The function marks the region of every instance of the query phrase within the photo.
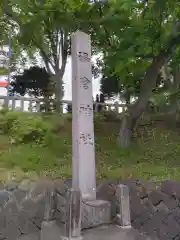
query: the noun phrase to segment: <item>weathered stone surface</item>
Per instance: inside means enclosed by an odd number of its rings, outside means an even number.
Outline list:
[[[26,179],[25,179],[20,183],[18,188],[24,191],[29,191],[30,185],[31,184],[30,180]]]
[[[29,196],[29,191],[27,191],[17,188],[17,189],[13,191],[13,196],[16,200],[16,202],[21,203],[26,197],[27,199],[28,194]]]
[[[8,191],[13,191],[19,187],[19,183],[15,182],[11,182],[5,185],[5,189]]]
[[[85,229],[93,227],[96,227],[100,225],[110,223],[111,221],[111,206],[109,202],[107,201],[99,200],[95,200],[93,201],[89,201],[83,202],[82,221],[82,228]]]
[[[121,240],[119,239],[126,240],[155,240],[153,237],[153,239],[144,235],[140,235],[135,229],[123,229],[119,227],[111,225],[109,226],[103,226],[96,229],[93,229],[85,231],[84,236],[84,240]]]
[[[10,240],[14,240],[19,237],[21,236],[21,232],[20,231],[17,227],[13,222],[7,220],[6,223],[6,229],[5,227],[2,231],[2,235],[7,239]]]
[[[130,197],[131,223],[134,228],[143,233],[145,232],[154,239],[173,239],[175,240],[180,239],[180,201],[178,196],[179,192],[179,183],[172,181],[167,181],[160,186],[157,187],[149,185],[140,181],[129,181],[112,182],[108,180],[97,188],[97,195],[99,200],[108,200],[111,206],[109,209],[114,209],[114,216],[111,211],[111,221],[118,212],[117,199],[115,195],[115,190],[118,183],[125,184],[129,187]],[[66,212],[66,194],[69,187],[58,180],[52,184],[52,182],[44,181],[37,183],[23,183],[20,187],[16,185],[9,185],[8,189],[6,185],[6,190],[0,189],[0,240],[13,240],[21,238],[26,240],[26,236],[41,228],[42,221],[44,220],[45,206],[47,199],[46,191],[50,185],[56,196],[55,200],[57,204],[51,207],[55,209],[55,217],[56,221],[59,226],[65,222]],[[87,228],[98,225],[100,223],[94,219],[93,214],[98,220],[99,210],[88,211],[86,207],[83,213],[83,227]],[[96,211],[96,214],[92,213]]]
[[[59,240],[61,235],[63,234],[60,230],[60,229],[57,225],[55,221],[50,221],[48,222],[42,222],[41,231],[40,240]]]
[[[180,182],[169,180],[164,181],[161,185],[161,188],[162,192],[166,193],[167,195],[174,196],[180,199]]]
[[[27,235],[23,235],[15,240],[40,240],[40,231],[36,231],[38,232],[34,232]]]
[[[72,188],[72,179],[68,179],[64,181],[64,184],[67,185],[68,188]]]
[[[40,181],[36,183],[35,182],[31,184],[29,184],[29,193],[31,197],[32,198],[36,199],[42,196],[45,196],[46,194],[47,189],[51,189],[52,193],[54,190],[54,186],[52,182],[53,181],[44,180],[42,181]]]
[[[65,196],[65,194],[66,194],[68,190],[68,186],[65,184],[64,183],[62,180],[55,180],[53,184],[54,186],[55,191],[59,194],[63,196]]]
[[[129,193],[129,189],[126,185],[120,184],[118,184],[116,188],[116,192],[117,206],[119,206],[119,214],[116,216],[119,218],[119,222],[118,222],[120,226],[126,227],[127,226],[131,226],[130,208]]]
[[[0,205],[2,205],[10,199],[12,194],[9,192],[5,190],[0,190]]]

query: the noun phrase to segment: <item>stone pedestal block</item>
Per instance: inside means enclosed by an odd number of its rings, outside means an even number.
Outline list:
[[[83,202],[82,221],[82,229],[86,229],[99,226],[103,224],[107,224],[111,222],[111,205],[108,201],[100,200],[90,200],[92,201],[87,201]]]

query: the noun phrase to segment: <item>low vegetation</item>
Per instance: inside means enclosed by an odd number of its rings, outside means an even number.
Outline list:
[[[70,114],[58,117],[55,115],[48,115],[44,116],[27,113],[8,111],[2,110],[0,114],[0,180],[4,181],[12,179],[18,181],[26,178],[35,179],[47,176],[54,178],[60,178],[64,179],[71,178],[71,161],[72,157],[71,152],[72,145],[71,130],[72,123]],[[170,129],[168,125],[161,121],[156,122],[145,118],[136,130],[134,134],[134,140],[130,149],[121,149],[117,144],[117,137],[119,126],[119,122],[111,115],[102,115],[98,114],[95,119],[96,164],[97,168],[97,180],[100,181],[103,179],[121,179],[127,178],[151,180],[156,181],[160,181],[164,179],[180,179],[180,133],[176,130]]]

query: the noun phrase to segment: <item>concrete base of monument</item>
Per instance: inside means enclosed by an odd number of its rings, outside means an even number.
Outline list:
[[[108,226],[103,226],[93,229],[91,229],[84,231],[83,236],[84,240],[123,240],[155,240],[153,239],[143,235],[140,235],[139,232],[132,228],[128,229],[124,229],[120,227],[113,225],[106,225]]]
[[[102,200],[92,200],[90,201],[85,201],[83,202],[82,221],[82,229],[87,229],[96,227],[104,224],[108,224],[111,223],[111,206],[110,202]]]

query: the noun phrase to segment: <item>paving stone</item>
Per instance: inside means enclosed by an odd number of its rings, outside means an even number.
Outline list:
[[[49,187],[53,190],[51,191],[54,191],[54,189],[53,185],[51,181],[43,180],[45,181],[41,181],[37,183],[32,183],[30,186],[30,194],[31,198],[36,198],[40,196],[41,194],[41,196],[45,196],[46,192]]]
[[[106,181],[105,183],[100,185],[99,187],[98,185],[97,194],[97,199],[100,200],[104,200],[110,202],[111,206],[111,216],[113,219],[115,218],[117,213],[119,213],[119,207],[117,202],[116,193],[116,183],[115,185],[114,181]]]
[[[19,183],[15,182],[12,182],[8,183],[6,186],[5,184],[5,188],[7,191],[11,191],[12,192],[13,191],[19,187]]]
[[[165,202],[161,202],[155,207],[159,210],[165,212],[168,214],[169,213],[169,209],[168,208],[164,203]]]
[[[37,216],[38,211],[38,207],[39,207],[37,203],[30,198],[27,199],[26,199],[22,202],[21,203],[21,209],[27,212],[28,213],[30,218]]]
[[[37,207],[37,212],[36,216],[42,219],[44,219],[45,207],[45,201],[44,200],[46,199],[41,198],[43,199],[38,199],[40,200],[36,201]]]
[[[180,234],[179,234],[172,240],[179,240],[180,238]]]
[[[144,184],[140,183],[142,182],[137,182],[135,188],[137,192],[137,195],[142,199],[149,197],[148,196],[148,191]]]
[[[146,208],[149,214],[154,214],[157,210],[157,209],[148,198],[146,199],[144,199],[143,202],[144,207]]]
[[[165,203],[167,207],[171,210],[174,209],[179,206],[179,201],[176,199],[172,199],[174,198],[170,199],[168,196],[167,198],[164,203]]]
[[[5,224],[7,224],[6,228],[2,231],[2,234],[9,240],[14,240],[19,237],[21,236],[21,232],[20,231],[14,223],[10,221],[9,223],[9,221]]]
[[[174,196],[178,198],[179,200],[180,198],[180,182],[177,181],[168,180],[164,181],[161,185],[161,188],[162,192],[163,192],[170,196]]]
[[[178,207],[171,212],[171,213],[176,221],[177,221],[180,226],[180,207]]]
[[[163,220],[167,217],[167,213],[165,213],[162,211],[158,211],[152,216],[153,217],[142,226],[142,230],[143,230],[148,233],[149,231],[152,232],[161,227]]]
[[[0,240],[5,240],[5,238],[1,232],[0,235]]]
[[[104,182],[106,183],[100,185],[97,190],[97,199],[102,200],[104,200],[110,202],[114,202],[114,201],[116,197],[116,185],[113,183],[109,181]]]
[[[159,190],[155,190],[153,191],[149,194],[148,198],[152,203],[152,204],[156,206],[157,205],[162,201],[163,201],[163,196],[162,192],[159,191]]]
[[[66,201],[67,203],[65,196],[58,194],[56,196],[56,202],[58,211],[59,210],[63,207],[66,206]]]
[[[38,229],[41,229],[41,224],[44,219],[43,217],[43,219],[38,217],[34,217],[30,219],[32,220],[31,221],[35,224]]]
[[[180,227],[178,223],[175,219],[173,215],[174,214],[170,214],[168,217],[163,220],[163,223],[166,227],[168,234],[169,237],[174,238],[180,231]]]
[[[134,195],[135,196],[130,195],[130,205],[131,215],[131,219],[132,221],[137,218],[140,214],[142,212],[145,210],[145,207],[142,203],[139,197],[138,197]]]
[[[27,191],[23,190],[18,188],[19,189],[14,190],[13,192],[13,196],[16,200],[18,203],[22,203],[20,202],[25,199],[28,194]]]
[[[178,200],[173,198],[169,196],[163,192],[159,191],[161,190],[156,190],[152,192],[151,192],[148,198],[149,198],[149,199],[152,203],[152,204],[156,206],[157,205],[161,203],[159,202],[165,202],[163,203],[167,205],[166,206],[170,209],[176,208],[179,204],[179,201]]]
[[[16,239],[17,240],[40,240],[40,231],[38,231],[27,235],[23,235]]]
[[[2,205],[10,199],[12,195],[9,191],[4,190],[0,190],[0,205]]]
[[[61,212],[63,211],[55,211],[55,218],[58,224],[59,223],[65,223],[66,216],[66,212],[65,211]]]
[[[20,229],[21,233],[25,234],[29,234],[28,233],[36,231],[37,229],[36,225],[33,223],[29,217],[30,216],[26,213],[28,212],[22,211],[20,212],[19,213],[17,217],[15,222],[14,220],[14,224]]]
[[[64,184],[67,185],[68,188],[72,188],[72,179],[68,179],[64,181]]]
[[[15,201],[11,200],[12,201],[8,201],[4,207],[5,208],[2,208],[1,212],[8,220],[9,221],[14,221],[12,222],[16,221],[19,214],[19,209],[17,203]]]
[[[139,216],[132,222],[132,226],[138,229],[140,229],[142,226],[143,225],[147,222],[149,221],[152,216],[152,215],[147,209],[145,210],[139,214]]]
[[[53,183],[55,191],[61,195],[64,195],[65,197],[67,190],[68,192],[68,186],[65,184],[64,183],[62,180],[55,180],[57,181],[53,181],[55,182]]]
[[[19,185],[19,189],[23,190],[24,191],[28,191],[31,183],[32,182],[28,179],[24,179]]]
[[[168,227],[162,224],[160,228],[156,229],[156,233],[158,238],[160,239],[158,240],[170,240],[171,239],[168,234],[167,228]]]

